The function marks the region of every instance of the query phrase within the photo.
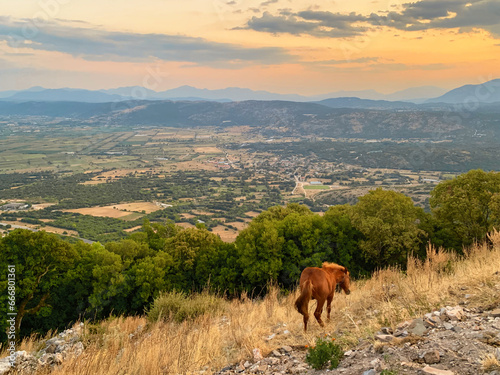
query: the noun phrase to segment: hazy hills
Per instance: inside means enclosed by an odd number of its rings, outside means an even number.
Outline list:
[[[279,94],[266,91],[256,91],[244,88],[232,87],[218,90],[200,89],[189,86],[183,86],[169,90],[157,92],[143,87],[132,86],[103,90],[90,90],[66,88],[56,89],[47,89],[40,87],[34,87],[26,90],[16,91],[6,91],[0,92],[0,100],[5,101],[73,101],[97,103],[132,100],[167,100],[216,101],[221,102],[255,100],[278,100],[304,102],[315,102],[333,98],[353,97],[368,100],[402,101],[420,103],[426,100],[431,100],[437,96],[445,94],[445,90],[437,87],[429,86],[415,87],[389,94],[382,94],[374,90],[348,91],[342,91],[332,92],[320,95],[308,96],[293,94]]]
[[[489,103],[500,102],[500,79],[495,79],[482,84],[474,85],[467,85],[454,89],[439,97],[427,101],[427,102],[458,103],[472,105],[479,103]]]
[[[373,100],[354,97],[331,98],[313,101],[303,101],[304,97],[288,95],[288,100],[270,100],[279,94],[236,88],[229,88],[221,90],[202,90],[187,86],[162,92],[157,92],[139,87],[127,87],[109,90],[96,91],[73,89],[47,89],[36,87],[12,94],[9,98],[0,99],[0,116],[42,116],[56,119],[60,122],[82,122],[93,125],[150,126],[182,127],[248,125],[257,127],[266,134],[311,135],[334,137],[379,138],[430,138],[444,140],[481,138],[496,141],[500,138],[498,114],[500,106],[500,78],[481,85],[466,85],[421,104],[404,101]],[[234,100],[248,96],[265,97],[267,100]],[[141,97],[145,100],[129,100],[133,97]],[[165,96],[172,96],[172,99],[164,99]],[[473,103],[474,109],[467,110]],[[218,101],[210,100],[217,96]]]
[[[376,138],[421,138],[439,140],[469,139],[480,137],[491,140],[500,140],[500,129],[498,125],[498,114],[486,107],[461,117],[460,121],[456,120],[457,115],[451,114],[450,108],[436,109],[390,109],[336,108],[316,103],[305,103],[281,101],[248,101],[221,103],[217,102],[163,101],[131,101],[112,103],[46,102],[33,102],[21,103],[0,101],[0,116],[43,116],[56,119],[60,123],[67,123],[69,127],[74,123],[83,123],[93,126],[112,125],[133,127],[138,126],[192,127],[201,126],[223,126],[250,125],[270,136],[287,135],[294,136],[309,135],[333,137]],[[327,101],[331,106],[336,105],[341,106],[345,104],[343,99],[336,104],[334,99]],[[347,99],[361,106],[360,99]],[[378,107],[389,106],[391,102],[382,102]],[[374,101],[365,101],[370,105]]]
[[[165,100],[214,101],[221,102],[254,100],[265,101],[271,101],[320,102],[329,99],[338,99],[343,98],[347,108],[413,108],[411,103],[464,103],[472,99],[480,102],[489,103],[500,101],[500,78],[480,85],[466,85],[447,92],[443,89],[432,86],[426,86],[410,88],[390,94],[382,94],[374,90],[350,91],[343,91],[331,92],[323,95],[307,96],[292,94],[279,94],[266,91],[256,91],[245,88],[231,87],[217,90],[201,89],[189,86],[183,86],[169,90],[159,92],[142,87],[136,86],[94,91],[90,90],[65,88],[57,89],[47,89],[40,87],[34,87],[27,90],[0,92],[0,101],[70,101],[96,103],[100,103],[133,100]],[[326,102],[323,104],[338,108],[341,102]],[[370,103],[354,99],[379,101],[377,103]],[[397,104],[382,103],[381,101],[396,102]]]

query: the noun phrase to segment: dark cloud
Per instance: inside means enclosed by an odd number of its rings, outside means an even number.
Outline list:
[[[261,3],[260,6],[262,7],[266,7],[272,4],[278,3],[279,0],[268,0],[266,1]]]
[[[406,31],[417,31],[433,29],[452,29],[457,28],[462,32],[468,32],[474,29],[482,29],[488,31],[495,37],[500,37],[500,1],[496,0],[423,0],[415,2],[406,3],[389,11],[382,11],[366,15],[351,13],[346,14],[311,10],[296,12],[286,11],[274,15],[266,12],[259,17],[252,17],[243,28],[257,31],[273,33],[287,33],[295,35],[309,35],[320,37],[340,38],[356,36],[364,33],[371,28],[384,26]]]
[[[281,33],[288,33],[294,35],[301,35],[306,34],[318,37],[328,37],[333,38],[350,37],[362,34],[367,29],[364,27],[355,27],[347,20],[350,16],[330,14],[331,19],[337,18],[338,21],[329,20],[325,12],[305,11],[298,14],[291,14],[287,11],[275,16],[268,12],[264,12],[261,17],[252,17],[248,22],[246,26],[238,29],[251,29],[256,31],[267,32],[276,34]],[[313,13],[318,13],[317,18],[313,20]]]
[[[103,61],[144,61],[154,59],[159,59],[167,61],[182,61],[214,66],[231,64],[235,65],[248,64],[276,64],[295,61],[294,57],[287,53],[284,49],[275,47],[255,48],[249,48],[232,44],[215,42],[200,38],[176,35],[154,34],[141,34],[125,32],[114,32],[103,30],[69,26],[59,22],[34,23],[29,20],[16,20],[5,17],[0,17],[0,40],[7,41],[8,45],[23,53],[28,49],[62,52],[88,60]]]

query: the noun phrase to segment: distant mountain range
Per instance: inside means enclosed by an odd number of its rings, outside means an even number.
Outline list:
[[[323,95],[307,96],[292,94],[280,94],[263,91],[255,91],[250,89],[233,87],[218,90],[200,89],[189,86],[183,86],[173,89],[159,92],[136,86],[102,90],[92,90],[65,88],[57,89],[46,89],[42,87],[35,87],[25,90],[0,92],[0,101],[25,102],[31,101],[48,102],[72,102],[101,103],[137,100],[207,101],[224,102],[254,100],[271,101],[317,102],[333,108],[403,109],[415,108],[415,104],[430,103],[466,103],[472,100],[484,103],[500,102],[500,79],[496,79],[480,85],[466,85],[447,92],[443,89],[432,86],[426,86],[411,88],[390,94],[382,94],[373,90],[332,92]]]
[[[481,105],[479,110],[467,114],[460,122],[450,121],[449,112],[453,110],[454,105],[418,105],[414,104],[364,100],[355,98],[330,99],[323,104],[308,102],[274,101],[244,101],[223,103],[206,101],[128,101],[113,103],[53,102],[26,102],[0,101],[0,116],[19,117],[26,121],[27,116],[45,117],[51,118],[50,123],[68,126],[122,126],[134,128],[140,126],[179,127],[178,128],[212,126],[222,127],[242,125],[252,126],[262,134],[271,137],[310,135],[338,138],[349,137],[371,139],[397,138],[404,139],[470,140],[479,137],[489,140],[500,140],[500,129],[498,125],[498,105]],[[391,105],[405,105],[416,108],[400,109],[382,108]],[[347,105],[364,106],[374,106],[377,108],[346,108]],[[44,119],[34,119],[36,123]]]
[[[461,103],[470,105],[474,105],[476,103],[489,103],[500,102],[500,79],[495,79],[482,84],[472,85],[465,85],[450,91],[439,97],[428,100],[427,102],[439,103],[437,102],[446,103]]]
[[[47,89],[40,87],[35,87],[20,91],[8,91],[0,92],[0,100],[19,101],[72,101],[98,103],[131,100],[176,100],[199,101],[214,101],[221,102],[255,100],[275,100],[305,102],[314,102],[332,98],[353,97],[369,100],[410,101],[423,102],[426,98],[430,98],[444,94],[445,90],[430,86],[413,88],[386,95],[373,90],[353,91],[341,91],[313,96],[307,96],[292,94],[280,94],[263,91],[255,91],[250,89],[233,87],[218,90],[200,89],[189,86],[183,86],[169,90],[157,92],[138,86],[101,90],[91,90],[64,88],[58,89]]]

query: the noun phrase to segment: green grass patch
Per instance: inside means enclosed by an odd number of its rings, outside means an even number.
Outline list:
[[[119,218],[119,219],[127,221],[133,221],[140,218],[144,216],[144,215],[145,214],[139,213],[134,212],[130,214]]]
[[[329,186],[325,185],[306,185],[302,187],[305,189],[321,190],[325,190],[329,189]]]

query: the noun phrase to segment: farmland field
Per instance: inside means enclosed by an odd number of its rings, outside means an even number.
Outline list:
[[[134,220],[142,216],[141,214],[151,213],[162,209],[157,205],[150,202],[136,202],[134,203],[126,203],[109,206],[101,206],[75,209],[63,210],[63,212],[69,212],[78,213],[84,215],[118,218],[126,220],[127,216],[130,220]],[[137,214],[132,218],[130,218],[131,214]]]
[[[290,202],[303,202],[316,212],[324,211],[331,205],[357,202],[357,197],[378,186],[406,193],[419,205],[427,209],[429,192],[440,180],[452,178],[457,174],[452,171],[428,170],[386,166],[391,158],[378,151],[382,145],[358,139],[322,139],[314,141],[307,137],[300,138],[281,135],[273,139],[249,126],[186,128],[170,128],[105,126],[95,127],[88,124],[44,123],[44,119],[37,119],[36,123],[16,127],[0,127],[0,204],[16,201],[31,204],[32,210],[2,213],[1,220],[27,218],[32,221],[50,222],[46,229],[74,234],[83,233],[101,241],[119,238],[140,227],[143,220],[160,221],[171,220],[184,227],[193,227],[201,223],[226,241],[232,241],[251,219],[270,206]],[[400,148],[413,149],[411,144],[386,138],[384,147],[390,152],[401,152]],[[322,181],[322,185],[309,185],[310,180]],[[369,160],[359,157],[369,153]],[[295,191],[296,179],[300,182]],[[104,219],[112,221],[99,224]]]

